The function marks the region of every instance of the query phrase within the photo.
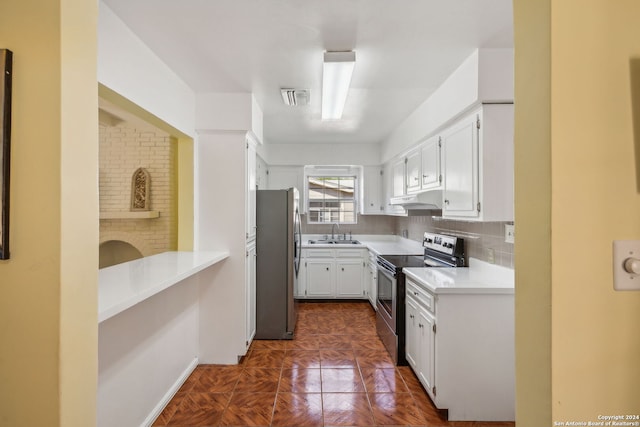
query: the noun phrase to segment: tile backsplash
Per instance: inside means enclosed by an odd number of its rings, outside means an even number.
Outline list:
[[[465,250],[467,258],[471,257],[510,268],[514,268],[514,244],[504,242],[505,224],[513,224],[513,222],[474,222],[458,221],[427,216],[416,216],[412,217],[397,217],[395,234],[402,235],[402,230],[407,230],[409,239],[422,241],[423,233],[428,231],[465,238]]]
[[[399,217],[379,215],[358,215],[358,223],[350,225],[341,225],[337,232],[341,234],[350,231],[354,234],[394,234],[402,236],[405,229],[407,238],[421,242],[425,231],[447,234],[464,238],[466,257],[471,257],[510,268],[514,268],[514,244],[504,242],[504,226],[514,222],[474,222],[458,221],[426,216]],[[306,216],[302,214],[302,234],[331,234],[331,224],[307,224]]]
[[[353,234],[396,234],[396,217],[380,215],[358,215],[357,220],[357,224],[342,224],[336,232],[341,234],[346,232],[348,236],[350,231]],[[302,234],[331,234],[332,224],[307,224],[307,215],[301,215]]]

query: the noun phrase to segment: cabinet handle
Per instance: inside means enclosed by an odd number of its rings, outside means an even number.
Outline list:
[[[412,319],[416,316],[413,315],[411,314],[408,316]]]
[[[447,199],[445,199],[444,202],[445,204],[449,204],[449,200]]]
[[[420,179],[417,177],[413,177],[414,179],[414,181],[418,181]]]
[[[413,292],[414,296],[418,296],[420,294],[417,292]]]
[[[419,324],[419,328],[423,328],[425,326],[423,324]]]
[[[431,175],[427,175],[423,174],[423,178],[427,178]]]

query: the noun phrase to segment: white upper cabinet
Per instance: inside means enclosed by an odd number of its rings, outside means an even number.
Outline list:
[[[267,172],[268,168],[266,163],[260,156],[256,156],[256,185],[259,190],[267,189],[268,180],[267,177],[268,177]]]
[[[383,213],[382,194],[382,168],[379,166],[365,166],[363,169],[362,202],[360,213],[363,214],[368,214],[379,215]]]
[[[393,205],[390,203],[390,199],[398,195],[403,195],[404,189],[404,159],[403,159],[393,163],[389,162],[384,165],[383,172],[383,186],[384,190],[383,201],[384,213],[387,215],[405,215],[406,213],[403,207],[398,205]]]
[[[442,155],[444,184],[443,193],[443,217],[483,221],[513,221],[513,104],[492,104],[485,105],[456,122],[442,133]]]
[[[424,190],[440,187],[442,182],[441,167],[441,151],[440,153],[441,139],[438,135],[427,140],[421,148],[421,189]]]
[[[444,147],[444,170],[445,174],[443,208],[443,215],[462,216],[477,216],[479,212],[478,207],[478,134],[476,127],[477,117],[473,115],[464,119],[445,131],[443,135]]]
[[[268,170],[268,185],[266,188],[273,190],[280,189],[287,189],[293,187],[298,188],[300,199],[300,214],[306,214],[306,208],[304,184],[304,175],[302,166],[270,166]]]
[[[246,236],[247,240],[251,240],[255,239],[256,231],[256,201],[257,179],[257,160],[255,142],[249,138],[247,138],[246,147],[246,170],[247,176],[246,180],[247,184],[246,195],[247,199],[246,204],[247,208],[246,221]]]
[[[405,161],[406,169],[406,194],[417,192],[421,190],[421,151],[419,148],[407,154]]]
[[[392,165],[392,192],[391,196],[396,197],[401,196],[406,194],[405,177],[405,158],[395,161]]]

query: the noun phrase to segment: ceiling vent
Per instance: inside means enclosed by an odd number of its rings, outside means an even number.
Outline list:
[[[284,104],[290,106],[305,106],[309,104],[309,100],[310,96],[309,94],[309,90],[303,89],[281,89],[281,94]]]

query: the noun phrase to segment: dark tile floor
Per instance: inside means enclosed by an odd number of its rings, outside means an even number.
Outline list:
[[[513,426],[515,423],[449,422],[434,406],[409,367],[395,367],[375,332],[375,315],[368,303],[320,303],[308,302],[300,304],[295,339],[290,341],[255,340],[241,364],[236,366],[220,365],[202,365],[198,366],[153,425],[177,427],[254,426],[425,426],[433,427],[458,426],[492,427],[497,426]]]

